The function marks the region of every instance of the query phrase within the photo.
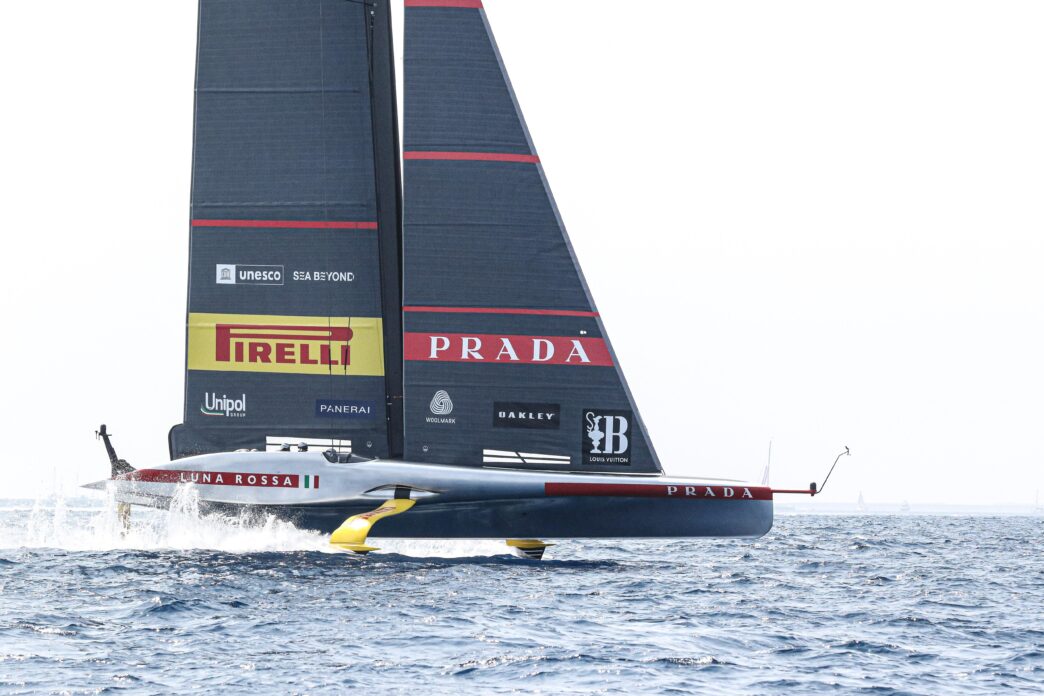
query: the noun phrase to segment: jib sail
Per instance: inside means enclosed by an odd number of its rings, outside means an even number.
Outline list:
[[[197,66],[184,423],[171,431],[171,457],[241,448],[263,449],[271,438],[349,440],[354,451],[372,456],[394,456],[401,447],[401,345],[399,281],[399,161],[388,1],[302,0],[200,0]]]
[[[597,472],[660,473],[661,469],[574,255],[517,104],[479,0],[406,0],[404,174],[404,354],[406,429],[406,456],[408,460],[446,464]]]

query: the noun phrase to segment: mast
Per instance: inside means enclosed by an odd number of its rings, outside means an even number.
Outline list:
[[[368,10],[368,26],[367,37],[369,50],[371,111],[375,168],[382,308],[384,332],[384,352],[388,458],[402,458],[403,451],[402,293],[401,257],[402,253],[402,194],[397,102],[395,83],[393,34],[388,0],[376,0]]]

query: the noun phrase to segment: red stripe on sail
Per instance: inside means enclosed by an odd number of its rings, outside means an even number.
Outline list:
[[[598,317],[598,312],[567,310],[527,309],[521,308],[477,308],[455,307],[413,306],[403,307],[403,312],[416,313],[447,313],[480,314],[525,315],[580,317]]]
[[[591,337],[469,334],[448,333],[404,333],[404,359],[408,361],[472,363],[480,364],[531,365],[612,366],[613,361],[604,339]]]
[[[538,155],[524,154],[477,152],[455,152],[443,151],[439,152],[417,151],[408,151],[403,154],[404,160],[428,160],[451,161],[486,161],[505,162],[528,163],[535,164],[540,162]]]
[[[321,221],[279,220],[231,220],[193,219],[192,227],[244,228],[267,229],[271,228],[286,229],[341,229],[378,230],[378,222],[352,221]]]
[[[545,486],[545,495],[551,497],[579,496],[584,497],[645,497],[718,500],[773,500],[773,490],[767,487],[735,485],[729,486],[699,484],[687,485],[681,483],[664,485],[594,483],[561,483],[547,482]]]
[[[483,9],[482,0],[405,0],[405,7],[441,7],[454,8]]]

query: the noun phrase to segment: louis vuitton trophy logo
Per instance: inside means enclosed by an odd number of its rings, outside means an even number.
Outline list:
[[[630,465],[631,438],[629,434],[632,415],[630,411],[585,410],[583,418],[583,431],[582,450],[586,464]]]
[[[600,453],[598,448],[600,443],[604,438],[604,433],[598,428],[603,417],[599,416],[595,416],[593,412],[589,412],[584,416],[587,423],[587,436],[591,442],[591,453]]]

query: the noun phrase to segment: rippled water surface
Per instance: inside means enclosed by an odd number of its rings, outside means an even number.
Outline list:
[[[1044,518],[1024,517],[781,516],[772,534],[757,541],[566,542],[550,549],[543,563],[515,559],[497,542],[379,542],[384,551],[364,558],[329,552],[323,537],[272,521],[200,519],[188,504],[172,512],[137,513],[133,532],[121,539],[111,512],[51,502],[0,506],[0,692],[255,693],[337,693],[356,686],[388,693],[847,693],[1038,693],[1044,690]]]

